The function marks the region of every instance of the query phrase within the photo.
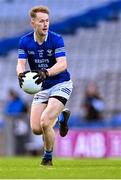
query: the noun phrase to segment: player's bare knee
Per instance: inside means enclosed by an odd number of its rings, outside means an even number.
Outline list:
[[[50,119],[49,119],[48,115],[44,114],[46,115],[43,114],[41,117],[41,120],[40,125],[43,130],[45,130],[49,128],[49,126],[50,122],[49,124]]]
[[[37,135],[41,135],[42,134],[42,130],[34,127],[31,127],[33,134]]]
[[[54,118],[52,114],[43,113],[41,117],[40,125],[44,132],[44,130],[47,130],[53,127],[53,124],[52,126],[53,122],[53,119],[55,119],[55,116]]]
[[[43,130],[47,130],[49,127],[49,123],[45,121],[41,121],[41,127]]]

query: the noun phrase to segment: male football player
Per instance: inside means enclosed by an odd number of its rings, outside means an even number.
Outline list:
[[[33,133],[38,134],[43,134],[44,144],[44,153],[41,164],[44,165],[52,165],[52,155],[55,138],[55,134],[53,128],[57,120],[60,113],[62,112],[61,116],[60,127],[60,135],[64,137],[68,131],[68,120],[70,113],[68,109],[64,110],[64,107],[71,94],[72,90],[72,82],[70,79],[70,75],[67,69],[67,63],[64,44],[63,38],[59,35],[49,30],[49,11],[47,7],[43,6],[38,6],[32,8],[29,13],[30,14],[31,22],[34,31],[27,34],[21,37],[19,44],[18,56],[17,71],[20,87],[21,85],[22,87],[23,79],[26,75],[26,66],[27,60],[31,71],[37,72],[34,78],[37,78],[36,83],[38,84],[42,82],[42,90],[34,96],[31,108],[30,122]]]

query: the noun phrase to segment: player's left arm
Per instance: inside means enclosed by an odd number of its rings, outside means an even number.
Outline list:
[[[67,69],[67,63],[66,56],[64,56],[56,58],[56,64],[50,68],[47,69],[48,73],[49,76],[53,76],[58,74],[62,72]]]
[[[53,76],[58,74],[62,72],[67,69],[67,64],[66,55],[64,41],[62,37],[60,36],[56,42],[55,45],[55,55],[56,61],[55,65],[54,65],[50,68],[47,69],[49,76]]]

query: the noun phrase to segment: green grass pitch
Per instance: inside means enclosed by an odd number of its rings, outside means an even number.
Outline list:
[[[51,167],[42,167],[39,165],[40,161],[40,157],[33,158],[35,157],[1,157],[0,160],[0,179],[120,179],[121,177],[121,159],[83,159],[79,158],[75,159],[54,158],[53,162],[55,166]]]

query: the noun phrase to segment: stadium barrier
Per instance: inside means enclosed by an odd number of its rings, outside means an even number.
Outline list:
[[[121,130],[78,130],[70,130],[67,136],[63,138],[62,139],[56,130],[56,139],[55,152],[55,156],[64,157],[78,157],[95,158],[99,158],[108,157],[106,158],[113,157],[121,157]]]

